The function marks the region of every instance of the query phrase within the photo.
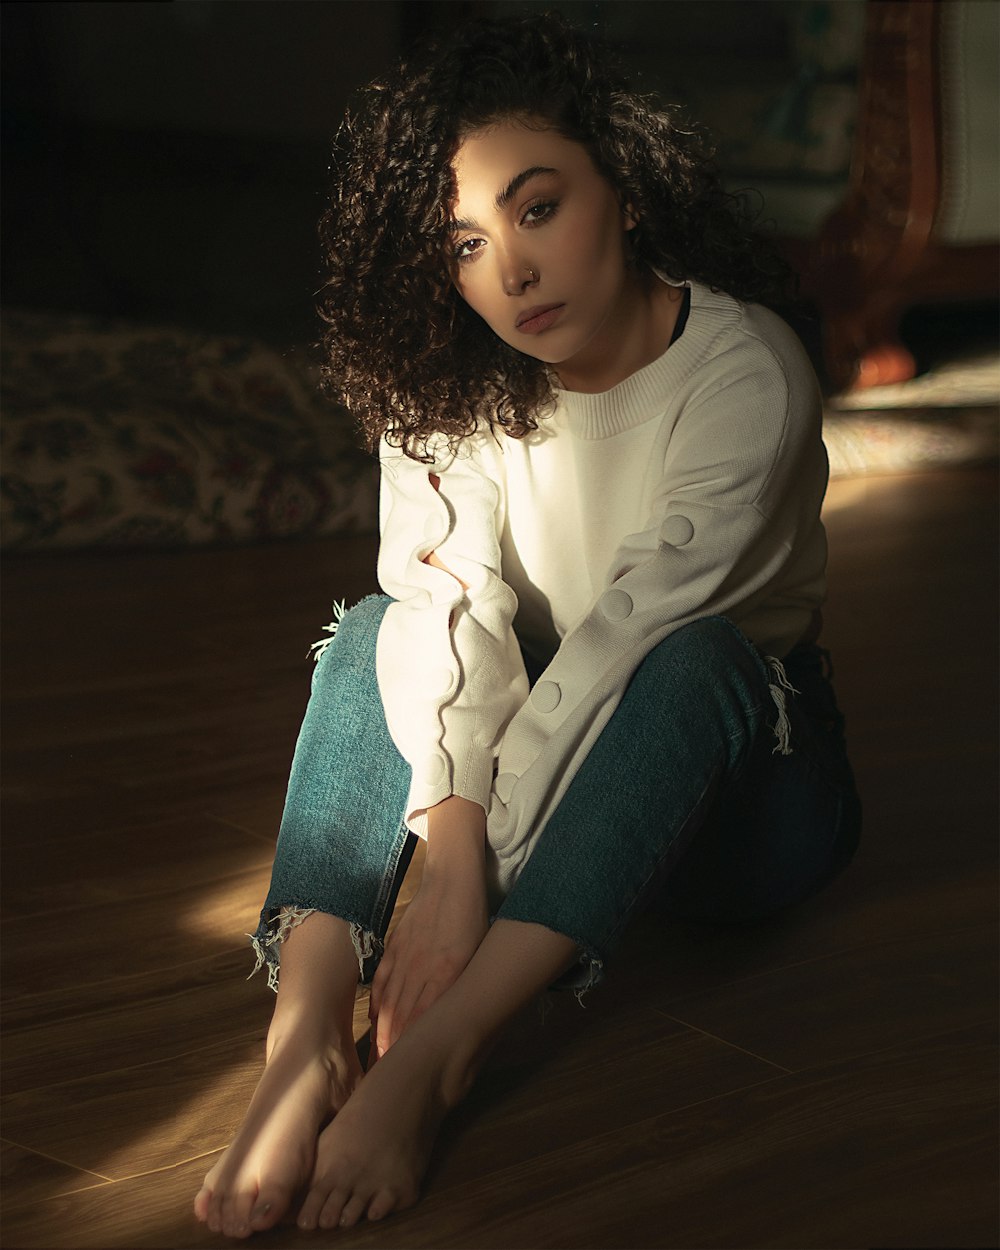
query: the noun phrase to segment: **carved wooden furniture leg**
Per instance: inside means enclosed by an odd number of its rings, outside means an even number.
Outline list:
[[[827,365],[832,383],[841,388],[857,388],[905,380],[914,375],[915,362],[898,337],[898,319],[908,302],[907,282],[928,246],[939,190],[937,91],[934,43],[938,0],[869,0],[859,104],[859,120],[849,188],[844,202],[824,224],[804,287],[816,302],[824,322]]]

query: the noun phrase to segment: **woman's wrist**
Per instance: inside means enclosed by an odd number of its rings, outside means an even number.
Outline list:
[[[486,817],[481,805],[458,796],[452,796],[428,810],[427,815],[427,844],[424,871],[425,876],[467,876],[474,872],[481,877],[485,869]]]

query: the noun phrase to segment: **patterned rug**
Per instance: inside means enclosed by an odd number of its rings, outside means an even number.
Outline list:
[[[828,449],[832,479],[870,474],[902,473],[996,461],[1000,447],[1000,360],[994,350],[944,365],[909,382],[830,397],[825,404],[824,437]]]

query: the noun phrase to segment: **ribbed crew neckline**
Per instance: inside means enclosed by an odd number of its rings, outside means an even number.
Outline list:
[[[555,389],[557,408],[567,419],[568,432],[581,439],[595,440],[611,437],[643,424],[663,412],[673,392],[708,355],[712,345],[719,335],[736,325],[742,311],[736,300],[722,292],[713,292],[705,285],[692,280],[687,283],[691,291],[690,313],[683,334],[656,359],[609,390],[595,394]]]

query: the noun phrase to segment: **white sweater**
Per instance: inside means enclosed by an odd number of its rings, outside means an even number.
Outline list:
[[[426,836],[426,809],[455,793],[486,809],[492,898],[508,891],[544,826],[647,653],[672,631],[705,615],[726,614],[764,654],[782,657],[801,639],[823,597],[826,544],[820,514],[828,466],[821,438],[821,399],[815,375],[796,336],[775,314],[691,282],[691,311],[684,332],[661,357],[604,394],[557,392],[557,409],[522,441],[481,431],[452,458],[445,453],[428,467],[383,444],[379,581],[395,602],[386,611],[377,646],[377,674],[390,734],[413,773],[405,817],[410,830]],[[530,695],[518,638],[546,667]],[[421,560],[432,552],[469,587]]]

